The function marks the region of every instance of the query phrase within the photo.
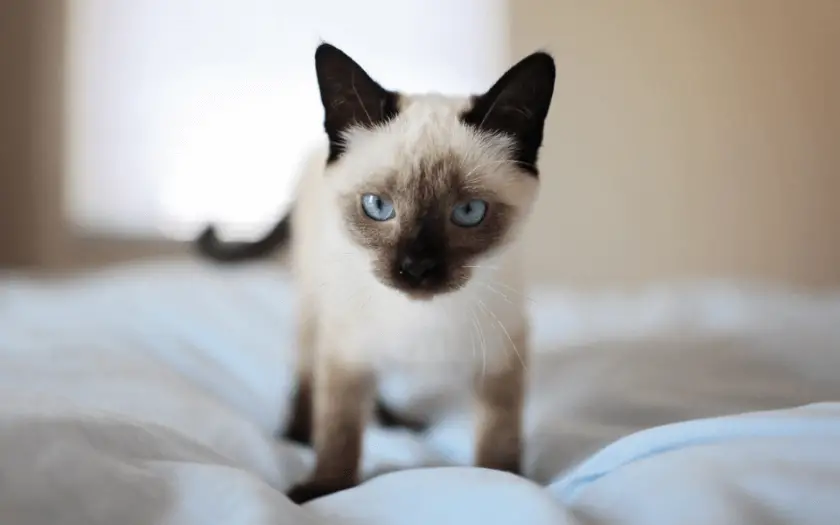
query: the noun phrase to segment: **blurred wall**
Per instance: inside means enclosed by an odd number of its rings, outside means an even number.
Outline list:
[[[11,266],[25,265],[33,260],[35,247],[34,242],[27,233],[33,229],[32,218],[26,209],[32,198],[31,180],[20,175],[30,171],[31,157],[28,150],[28,137],[30,133],[29,94],[32,89],[31,61],[27,59],[31,53],[29,33],[33,19],[31,5],[25,2],[4,2],[0,10],[0,264]]]
[[[510,0],[512,54],[516,58],[542,46],[554,52],[558,65],[558,81],[542,159],[543,192],[530,239],[531,267],[534,278],[584,286],[631,285],[653,280],[701,277],[736,277],[760,280],[778,280],[801,285],[840,285],[840,3],[836,0]]]
[[[64,0],[0,0],[0,267],[25,267],[55,265],[61,264],[64,242],[61,217],[61,117],[63,17]]]
[[[582,287],[637,285],[652,281],[713,277],[776,280],[799,285],[840,286],[840,112],[840,4],[835,0],[595,0],[511,0],[511,60],[541,47],[554,51],[558,64],[558,82],[542,160],[543,192],[529,240],[532,279]],[[153,254],[184,252],[166,243],[74,238],[61,220],[61,164],[62,14],[67,0],[0,1],[0,265],[83,266]]]

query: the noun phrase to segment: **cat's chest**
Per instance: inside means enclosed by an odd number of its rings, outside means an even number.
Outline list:
[[[347,351],[364,357],[379,368],[404,367],[435,370],[442,367],[450,369],[470,369],[476,366],[493,366],[505,352],[508,328],[503,328],[506,320],[508,325],[514,322],[506,305],[497,303],[493,298],[473,293],[464,293],[439,301],[413,301],[387,294],[370,297],[366,305],[351,313],[357,320],[350,324],[346,339]]]

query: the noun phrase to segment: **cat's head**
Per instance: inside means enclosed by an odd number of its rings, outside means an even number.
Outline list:
[[[448,97],[434,94],[409,95],[387,90],[377,83],[355,61],[334,46],[324,43],[319,46],[315,55],[317,77],[325,113],[324,126],[330,142],[326,174],[335,193],[349,240],[369,254],[374,275],[384,284],[415,298],[427,298],[459,289],[467,283],[478,266],[487,265],[518,234],[536,198],[538,183],[537,160],[555,81],[555,65],[550,55],[537,51],[511,67],[486,93],[469,97]]]

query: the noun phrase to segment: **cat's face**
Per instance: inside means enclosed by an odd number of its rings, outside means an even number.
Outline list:
[[[492,258],[515,234],[527,216],[536,195],[538,179],[522,171],[510,157],[510,147],[503,139],[491,140],[460,122],[459,116],[470,101],[433,97],[401,97],[400,112],[393,121],[374,131],[360,131],[350,136],[343,157],[328,172],[342,215],[342,221],[352,241],[370,254],[373,272],[380,281],[414,297],[421,298],[456,290],[466,284],[479,266],[493,266]]]
[[[534,54],[513,67],[485,95],[469,98],[442,97],[437,95],[407,96],[384,90],[347,56],[325,43],[316,54],[316,64],[326,113],[325,126],[330,139],[330,153],[326,175],[330,180],[350,240],[370,255],[372,273],[384,284],[415,298],[428,298],[464,287],[478,267],[492,265],[492,257],[518,234],[536,197],[538,184],[536,160],[554,81],[554,62],[545,54]]]

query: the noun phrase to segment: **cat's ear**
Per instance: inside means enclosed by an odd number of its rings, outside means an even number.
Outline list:
[[[485,94],[474,97],[472,107],[462,115],[462,121],[484,132],[505,134],[514,140],[515,158],[522,169],[537,175],[536,164],[539,150],[542,143],[544,126],[552,98],[555,80],[555,66],[553,58],[548,53],[540,51],[526,57],[509,69]]]
[[[335,160],[343,153],[345,145],[342,134],[354,126],[371,127],[384,123],[396,116],[398,109],[399,95],[385,89],[372,79],[362,67],[341,50],[327,43],[321,43],[315,51],[316,73],[325,114],[324,125],[330,144],[328,163]]]

